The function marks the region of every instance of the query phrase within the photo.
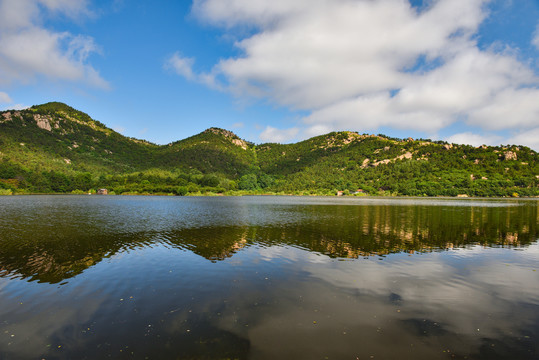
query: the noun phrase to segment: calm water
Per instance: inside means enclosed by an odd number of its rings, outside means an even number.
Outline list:
[[[10,359],[470,359],[539,359],[539,202],[535,200],[496,200],[392,199],[271,197],[211,198],[92,196],[0,196],[0,359]]]

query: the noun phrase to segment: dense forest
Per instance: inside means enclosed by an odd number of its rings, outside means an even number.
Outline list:
[[[293,144],[266,143],[258,145],[241,139],[230,131],[216,128],[211,128],[195,136],[166,145],[157,145],[146,141],[123,136],[86,114],[61,103],[53,102],[18,111],[14,110],[0,112],[0,194],[57,193],[94,193],[101,188],[107,188],[110,194],[236,195],[251,194],[340,195],[474,196],[495,197],[539,196],[539,154],[527,147],[514,145],[474,147],[424,139],[402,139],[344,131],[330,133]]]

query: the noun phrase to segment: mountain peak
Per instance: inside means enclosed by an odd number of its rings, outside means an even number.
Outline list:
[[[75,109],[71,107],[64,103],[54,101],[56,102],[50,102],[42,104],[32,106],[31,109],[41,110],[56,111],[74,111]]]
[[[62,118],[68,119],[75,122],[84,123],[91,126],[91,127],[104,129],[108,132],[111,131],[106,125],[98,121],[93,119],[87,114],[83,112],[73,108],[65,103],[59,102],[50,102],[44,104],[32,106],[29,110],[35,113],[42,115],[49,115],[47,116],[55,115]]]
[[[75,109],[63,103],[59,102],[51,102],[43,104],[32,106],[30,109],[38,113],[51,115],[54,114],[62,114],[70,116],[82,121],[89,122],[93,121],[89,115],[81,111]]]
[[[232,132],[231,131],[220,128],[214,127],[212,127],[207,129],[201,134],[213,134],[217,135],[222,136],[233,144],[240,147],[245,150],[247,150],[252,143],[250,143],[242,139]]]
[[[219,192],[234,189],[303,194],[335,194],[346,189],[350,192],[361,189],[370,194],[449,196],[539,196],[538,154],[529,148],[512,146],[498,147],[456,145],[424,139],[400,139],[379,135],[361,135],[352,131],[334,132],[291,144],[264,144],[257,146],[240,138],[231,131],[215,127],[207,129],[198,134],[165,146],[153,145],[118,134],[83,113],[63,103],[53,102],[22,110],[0,111],[0,193],[55,192],[85,191],[94,188],[105,187],[118,193],[142,192],[163,193],[189,192],[195,194],[210,188]]]
[[[202,133],[213,133],[217,135],[221,135],[225,137],[235,139],[239,139],[239,137],[234,133],[228,130],[227,130],[220,128],[214,127],[212,127],[207,129]]]

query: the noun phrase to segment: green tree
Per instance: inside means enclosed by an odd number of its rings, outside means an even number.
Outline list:
[[[238,188],[241,190],[254,190],[258,188],[258,184],[257,177],[255,174],[247,174],[243,176],[239,180],[238,184]]]
[[[186,186],[180,186],[176,188],[175,194],[181,196],[185,196],[188,192],[188,187]]]

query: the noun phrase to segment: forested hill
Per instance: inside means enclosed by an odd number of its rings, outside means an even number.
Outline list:
[[[335,132],[292,144],[254,144],[244,140],[227,130],[211,128],[195,136],[166,145],[157,145],[146,141],[123,136],[86,114],[61,103],[54,102],[31,107],[25,110],[0,112],[0,194],[25,193],[81,193],[94,192],[99,188],[106,188],[113,193],[139,193],[157,194],[268,193],[333,195],[338,193],[362,195],[493,196],[539,196],[539,155],[525,146],[510,145],[500,147],[459,145],[438,141],[390,138],[382,135],[363,135],[353,132]]]

